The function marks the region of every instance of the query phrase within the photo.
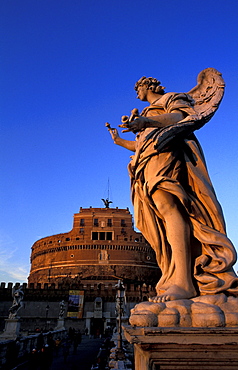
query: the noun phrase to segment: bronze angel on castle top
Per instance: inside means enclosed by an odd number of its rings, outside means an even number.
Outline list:
[[[106,123],[114,143],[134,152],[128,167],[131,183],[131,195],[134,208],[135,225],[140,230],[155,252],[162,275],[156,287],[157,296],[150,299],[154,302],[163,302],[180,299],[187,299],[200,295],[215,294],[223,292],[232,295],[238,295],[238,279],[232,267],[236,260],[236,253],[233,245],[226,235],[225,224],[221,207],[217,199],[209,176],[201,147],[194,133],[210,120],[216,111],[223,97],[225,84],[221,74],[213,68],[208,68],[199,73],[196,86],[187,93],[166,92],[158,79],[141,77],[135,85],[137,96],[141,101],[146,101],[150,104],[139,113],[138,109],[133,109],[130,116],[123,116],[121,126],[125,132],[131,131],[136,134],[135,141],[127,140],[120,137],[117,130]]]

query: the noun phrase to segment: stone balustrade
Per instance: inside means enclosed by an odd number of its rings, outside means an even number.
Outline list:
[[[35,335],[24,336],[20,337],[15,340],[4,340],[3,336],[1,340],[1,334],[0,337],[0,369],[8,368],[12,368],[19,363],[27,361],[29,355],[34,348],[37,348],[37,344],[38,340],[40,334],[33,334]],[[52,331],[47,333],[43,333],[43,340],[45,345],[47,342],[47,336],[52,335],[54,341],[57,337],[58,338],[62,339],[67,331],[65,330],[60,330],[56,331]]]

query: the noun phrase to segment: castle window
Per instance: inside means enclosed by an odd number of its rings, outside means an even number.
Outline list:
[[[98,240],[98,232],[92,232],[92,240]]]
[[[107,221],[107,225],[108,227],[112,227],[112,219],[108,219]]]
[[[126,227],[126,223],[124,219],[121,219],[121,227]]]
[[[94,226],[99,226],[98,218],[97,220],[95,217],[94,221],[93,225],[94,223]]]
[[[70,238],[67,237],[65,240],[68,241],[70,241]]]
[[[83,234],[84,232],[84,228],[80,228],[80,233]]]
[[[80,226],[85,226],[85,220],[84,219],[80,219]]]
[[[112,236],[113,238],[112,232],[92,232],[92,240],[113,240],[113,239]]]

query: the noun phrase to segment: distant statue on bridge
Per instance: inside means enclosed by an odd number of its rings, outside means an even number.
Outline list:
[[[60,319],[64,318],[65,311],[66,307],[65,302],[63,299],[60,303],[59,318]]]
[[[120,137],[117,130],[106,123],[108,129],[115,143],[133,152],[129,166],[129,173],[131,180],[131,193],[134,206],[134,214],[136,227],[140,230],[155,252],[162,276],[156,287],[157,296],[152,298],[152,302],[163,302],[180,299],[187,299],[200,295],[214,294],[222,292],[233,295],[238,295],[238,279],[232,267],[236,260],[236,253],[233,245],[226,235],[225,225],[222,210],[216,196],[208,174],[202,150],[194,132],[211,119],[218,107],[223,96],[225,84],[221,74],[213,68],[207,68],[198,75],[198,85],[187,93],[165,93],[164,88],[157,79],[142,77],[135,85],[137,96],[140,100],[149,102],[149,106],[144,108],[140,115],[137,109],[133,109],[130,117],[123,115],[122,120],[123,133],[131,131],[136,134],[136,141],[126,140]]]
[[[21,285],[18,287],[13,287],[12,292],[13,301],[12,305],[9,310],[9,319],[14,319],[17,317],[17,313],[22,306],[23,296],[24,298],[23,286]]]

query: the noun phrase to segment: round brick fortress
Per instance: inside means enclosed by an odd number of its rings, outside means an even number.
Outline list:
[[[91,276],[109,276],[136,281],[144,281],[151,284],[157,283],[160,272],[156,262],[155,253],[143,237],[141,233],[134,231],[132,216],[128,209],[108,208],[80,208],[80,211],[74,215],[74,221],[72,231],[43,238],[35,242],[32,247],[31,260],[31,269],[27,284],[52,284],[56,285],[61,284],[66,281],[76,282]]]

